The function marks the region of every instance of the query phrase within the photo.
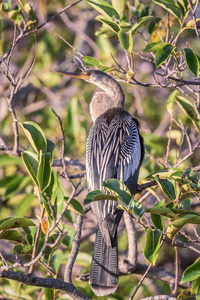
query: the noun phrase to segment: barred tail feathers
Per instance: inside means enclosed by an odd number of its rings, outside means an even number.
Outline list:
[[[118,260],[117,237],[117,232],[112,242],[112,246],[108,246],[104,240],[101,231],[98,226],[97,229],[93,255],[90,272],[90,286],[94,293],[98,296],[105,296],[115,292],[117,288],[118,284]]]

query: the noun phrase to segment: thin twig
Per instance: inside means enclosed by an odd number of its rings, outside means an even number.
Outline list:
[[[149,272],[153,265],[151,264],[150,264],[144,274],[141,278],[139,282],[133,292],[130,298],[128,299],[131,300],[132,300],[137,292],[139,288],[143,282]]]
[[[179,265],[178,260],[179,262],[178,251],[178,247],[176,246],[174,247],[175,251],[175,282],[174,287],[172,293],[174,296],[177,292],[178,285],[179,271]]]

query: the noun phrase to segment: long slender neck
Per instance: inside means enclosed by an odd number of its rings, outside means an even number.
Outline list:
[[[96,92],[94,95],[90,104],[90,112],[93,122],[95,122],[96,118],[105,112],[109,109],[118,107],[123,108],[124,108],[125,100],[125,96],[121,87],[120,84],[111,77],[107,75],[100,81],[96,85],[101,88],[104,92]]]

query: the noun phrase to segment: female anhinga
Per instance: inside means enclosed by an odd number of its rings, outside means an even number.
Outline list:
[[[79,74],[69,73],[60,73],[69,76],[83,79],[88,82],[92,83],[101,88],[104,92],[96,92],[94,95],[90,104],[90,112],[92,120],[94,123],[91,129],[87,140],[86,155],[86,166],[88,187],[89,191],[102,189],[102,181],[113,178],[117,178],[126,184],[133,195],[136,191],[139,170],[144,154],[143,140],[138,130],[139,124],[137,120],[129,113],[124,108],[125,96],[119,83],[110,76],[98,70],[87,70]],[[93,211],[97,218],[97,229],[93,255],[90,272],[90,285],[94,293],[99,296],[104,296],[109,294],[115,292],[118,284],[118,261],[117,238],[117,227],[124,211],[117,209],[117,202],[110,200],[100,201],[92,202],[91,206]]]

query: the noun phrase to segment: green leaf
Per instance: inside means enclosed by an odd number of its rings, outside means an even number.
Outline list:
[[[42,130],[36,123],[30,121],[26,121],[28,122],[19,123],[23,129],[24,132],[31,145],[38,155],[40,151],[41,149],[43,153],[46,153],[47,149],[47,142],[44,134]]]
[[[191,293],[192,292],[193,293],[197,292],[197,289],[199,289],[200,283],[200,275],[198,278],[192,281]]]
[[[55,150],[55,145],[51,140],[47,139],[46,138],[47,146],[47,152],[51,153],[53,157],[54,148]]]
[[[185,59],[188,67],[189,69],[192,73],[194,75],[197,77],[198,77],[199,71],[199,61],[197,57],[193,51],[189,48],[183,48],[185,49],[181,49]]]
[[[115,179],[110,179],[106,181],[104,181],[102,182],[102,186],[119,199],[118,202],[120,204],[126,207],[127,208],[129,208],[131,199],[132,199],[132,196],[128,188],[124,183],[119,180]]]
[[[12,253],[14,255],[25,255],[32,254],[33,246],[31,245],[17,245],[13,248]]]
[[[200,286],[199,284],[196,295],[196,300],[200,300]]]
[[[156,52],[155,59],[155,64],[156,68],[157,68],[166,61],[174,50],[176,48],[173,45],[169,44],[166,45],[162,48]]]
[[[41,150],[40,153],[38,168],[37,177],[39,184],[39,186],[40,188],[42,194],[49,185],[51,180],[51,154],[49,153],[42,154]]]
[[[179,171],[179,169],[173,168],[164,168],[162,169],[157,171],[149,175],[147,178],[151,178],[151,177],[155,178],[157,175],[159,178],[160,179],[168,179],[175,171]]]
[[[155,179],[157,182],[163,193],[172,201],[174,201],[176,198],[176,192],[177,194],[176,188],[176,184],[175,184],[174,180],[167,180],[169,179],[159,180],[161,179],[157,176],[156,175]]]
[[[187,212],[189,213],[183,213],[179,214],[176,218],[176,220],[169,224],[168,225],[166,235],[171,239],[173,239],[175,236],[185,224],[190,223],[195,224],[199,224],[200,222],[200,217],[198,214]]]
[[[33,246],[33,238],[32,233],[29,227],[22,227],[22,228],[26,235],[25,236],[26,240],[28,244]]]
[[[181,281],[181,283],[186,283],[184,282],[192,281],[196,279],[200,276],[200,258],[197,259],[197,260],[184,271]]]
[[[117,25],[118,24],[112,21],[109,20],[111,19],[102,18],[98,19],[103,23],[109,26],[111,30],[115,32],[116,33],[118,33],[120,31],[120,27]]]
[[[182,96],[177,96],[176,99],[176,101],[187,116],[190,118],[194,125],[197,131],[200,132],[200,120],[198,120],[194,107],[190,101],[184,97]]]
[[[174,103],[176,99],[176,97],[179,93],[179,92],[178,90],[174,90],[169,96],[167,100],[167,105],[166,103],[167,110],[170,114],[172,118],[173,114],[173,109]]]
[[[181,204],[181,208],[184,209],[185,209],[189,210],[191,206],[192,202],[192,199],[184,199]]]
[[[157,17],[159,18],[155,18],[152,20],[151,21],[148,27],[148,33],[151,35],[159,26],[159,24],[161,20],[161,18]]]
[[[17,5],[14,9],[8,12],[8,17],[14,21],[16,25],[20,26],[23,20],[23,17],[21,13],[21,7]]]
[[[11,0],[5,0],[1,3],[0,4],[0,11],[2,11],[8,13],[11,9]]]
[[[73,198],[67,208],[68,209],[77,213],[81,214],[83,217],[85,214],[85,212],[81,204],[80,203],[80,202]],[[64,195],[64,200],[68,201],[67,200],[70,198],[65,196]]]
[[[133,51],[132,50],[133,44],[132,35],[131,31],[125,32],[127,31],[120,30],[118,33],[118,37],[121,44],[123,48],[124,49],[129,52]]]
[[[0,230],[2,230],[14,228],[30,226],[36,226],[33,222],[33,221],[27,218],[7,218],[0,221]]]
[[[5,230],[1,232],[0,235],[0,240],[3,239],[9,240],[12,241],[19,243],[22,243],[23,239],[21,233],[16,230]]]
[[[107,17],[114,18],[116,18],[118,21],[120,18],[120,17],[118,13],[108,2],[101,0],[87,0],[88,3],[92,5],[95,9],[103,15]]]
[[[119,13],[120,17],[124,16],[123,15],[124,8],[125,4],[125,0],[112,0],[112,5],[115,10]]]
[[[174,0],[153,0],[156,4],[162,7],[169,12],[175,16],[180,22],[181,16],[181,10]]]
[[[95,195],[93,199],[93,201],[101,201],[104,200],[102,201],[106,200],[110,200],[117,201],[117,197],[114,197],[116,196],[100,193],[96,195]]]
[[[145,25],[152,17],[153,16],[146,16],[142,17],[134,24],[130,30],[130,31],[132,35],[133,38],[133,35],[135,35],[141,27]]]
[[[83,58],[82,58],[85,65],[87,66],[91,66],[98,67],[102,66],[102,62],[92,57],[88,56],[83,56]]]
[[[154,42],[152,43],[151,43],[145,46],[146,47],[142,50],[143,52],[144,53],[149,52],[153,52],[155,53],[159,50],[163,48],[163,47],[167,45],[172,45],[165,42]]]
[[[84,200],[84,205],[86,205],[92,202],[94,197],[97,195],[99,195],[101,192],[103,195],[103,191],[99,190],[97,190],[89,192]]]
[[[129,212],[133,213],[136,217],[136,218],[140,219],[143,215],[144,213],[144,209],[142,205],[139,201],[133,200],[132,200],[130,209],[128,209],[128,213]]]
[[[146,212],[150,212],[151,214],[155,214],[157,215],[166,217],[170,219],[175,219],[176,217],[176,215],[169,207],[155,206],[154,207],[147,209]]]
[[[158,229],[162,231],[164,230],[165,219],[163,215],[162,215],[151,213],[151,219],[156,229]],[[153,208],[160,207],[161,207],[161,208],[165,206],[165,201],[163,198],[163,200],[157,203],[153,206]]]
[[[39,184],[37,178],[38,161],[38,157],[35,153],[27,151],[26,151],[21,154],[21,155],[23,162],[28,172],[34,183],[38,186],[39,186]]]
[[[146,233],[146,239],[144,251],[144,254],[146,258],[151,264],[155,265],[155,263],[157,259],[159,253],[160,247],[160,241],[162,236],[162,232],[160,230],[156,229],[157,230],[152,230],[149,228],[147,228]]]

